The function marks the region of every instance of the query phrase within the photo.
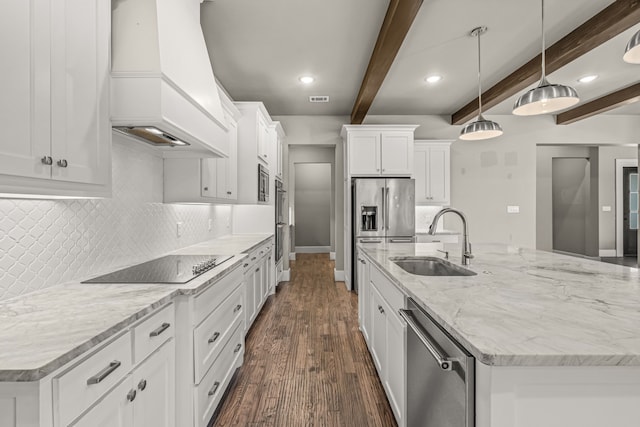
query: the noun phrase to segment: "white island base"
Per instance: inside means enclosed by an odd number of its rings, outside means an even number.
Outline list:
[[[535,366],[529,367],[489,366],[476,361],[476,427],[640,427],[640,366]]]

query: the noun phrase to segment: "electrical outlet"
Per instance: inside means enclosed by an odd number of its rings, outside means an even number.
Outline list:
[[[612,211],[612,207],[610,206],[602,206],[602,211],[605,212],[610,212]]]
[[[518,206],[513,206],[509,205],[508,207],[507,205],[507,213],[516,214],[520,212],[520,207]]]
[[[208,231],[212,231],[213,221],[210,217],[208,220]]]
[[[177,237],[180,238],[183,234],[184,227],[184,223],[181,221],[180,221],[176,223],[176,229]]]

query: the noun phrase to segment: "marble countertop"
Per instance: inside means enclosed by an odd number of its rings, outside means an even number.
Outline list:
[[[443,235],[460,235],[460,233],[456,231],[452,230],[442,229],[443,230],[438,230],[434,236]],[[416,235],[428,235],[428,229],[417,229],[416,231]]]
[[[37,381],[120,331],[177,296],[196,294],[206,289],[218,279],[238,267],[249,252],[270,238],[272,234],[254,234],[250,235],[230,235],[177,250],[172,254],[227,254],[235,256],[223,264],[184,284],[171,285],[163,284],[91,284],[69,283],[49,288],[0,303],[0,381]]]
[[[470,268],[478,275],[466,277],[428,277],[409,274],[388,258],[399,256],[444,256],[430,244],[414,244],[366,245],[361,247],[396,285],[412,298],[483,364],[503,366],[591,366],[640,365],[640,272],[636,269],[553,253],[498,245],[473,245],[474,257]],[[446,245],[452,263],[460,265],[460,245]]]

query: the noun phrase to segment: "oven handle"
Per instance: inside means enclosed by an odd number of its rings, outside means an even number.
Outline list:
[[[436,347],[431,341],[429,337],[421,331],[410,310],[401,309],[397,312],[405,321],[412,331],[416,334],[418,338],[437,362],[441,369],[447,371],[451,371],[453,363],[457,360],[448,358],[442,355]]]

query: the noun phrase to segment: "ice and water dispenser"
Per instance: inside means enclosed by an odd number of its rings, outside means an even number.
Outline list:
[[[367,206],[361,205],[361,231],[378,231],[378,206]]]

